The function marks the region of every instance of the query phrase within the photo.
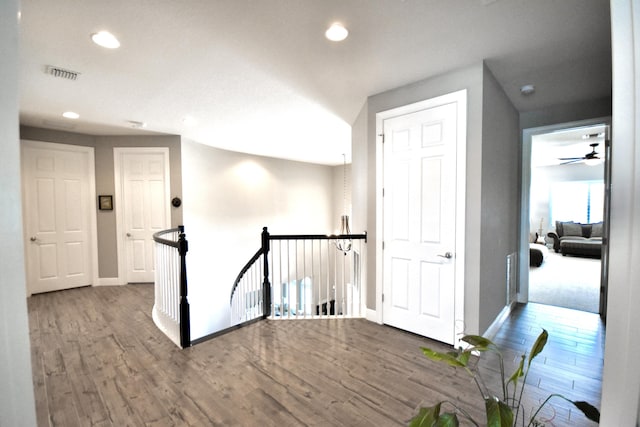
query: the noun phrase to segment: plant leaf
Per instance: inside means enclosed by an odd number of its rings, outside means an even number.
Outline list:
[[[431,407],[421,407],[418,414],[411,421],[410,419],[409,427],[433,427],[437,421],[439,417],[441,402]]]
[[[548,401],[553,398],[560,398],[566,401],[571,403],[583,413],[587,418],[591,420],[599,423],[600,418],[600,414],[599,410],[592,405],[587,402],[583,401],[573,401],[560,394],[554,394],[556,393],[550,395],[536,411],[532,419],[533,420],[537,414]]]
[[[471,353],[466,351],[457,355],[457,360],[458,360],[465,366],[469,365],[468,364],[469,359],[471,355]]]
[[[485,400],[485,407],[487,419],[487,427],[513,427],[513,413],[510,407],[495,397],[491,397],[486,399]]]
[[[528,366],[530,366],[532,361],[544,348],[546,344],[548,337],[548,333],[544,328],[538,337],[535,342],[531,349],[529,356]]]
[[[512,383],[516,386],[519,378],[524,376],[524,367],[525,355],[521,355],[521,360],[518,367],[511,376],[508,381]]]
[[[459,426],[459,422],[457,417],[456,414],[452,413],[443,413],[439,418],[436,423],[434,427],[457,427]]]
[[[486,351],[491,347],[495,347],[495,344],[490,340],[484,337],[475,335],[467,335],[463,337],[462,336],[461,340],[473,346],[475,350],[482,351]]]
[[[600,418],[600,414],[599,410],[592,405],[587,402],[583,401],[571,401],[577,408],[581,410],[588,419],[599,423]]]
[[[454,367],[466,367],[466,364],[461,361],[454,355],[445,353],[437,352],[431,349],[423,347],[421,349],[424,355],[431,360],[436,361],[441,361],[446,363]]]

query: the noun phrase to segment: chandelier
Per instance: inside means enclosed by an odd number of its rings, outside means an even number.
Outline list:
[[[349,216],[347,215],[347,211],[346,204],[347,206],[346,187],[347,187],[346,180],[346,156],[347,155],[343,154],[343,211],[344,213],[341,217],[341,221],[340,236],[347,236],[351,234],[349,223]],[[343,238],[334,241],[335,245],[338,250],[343,252],[345,257],[352,247],[352,239],[348,238]]]

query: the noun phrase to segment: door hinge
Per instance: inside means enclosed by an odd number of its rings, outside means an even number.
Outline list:
[[[382,295],[382,302],[384,302],[384,292]]]
[[[382,188],[382,197],[386,196],[385,195],[385,190],[386,189]]]
[[[385,243],[386,242],[382,241],[382,250],[386,249],[385,248]]]

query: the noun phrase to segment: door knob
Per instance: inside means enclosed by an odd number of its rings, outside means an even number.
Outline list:
[[[451,259],[453,257],[452,253],[447,251],[447,252],[444,253],[446,254],[438,254],[439,257],[442,257],[447,259]]]
[[[31,242],[34,242],[38,239],[34,236],[32,236],[30,239]]]
[[[126,233],[126,237],[131,237],[131,233]]]

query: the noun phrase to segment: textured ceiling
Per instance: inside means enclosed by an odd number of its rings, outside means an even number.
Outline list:
[[[611,79],[609,2],[605,0],[206,0],[109,0],[23,0],[21,23],[21,124],[92,134],[170,133],[219,148],[324,164],[341,164],[343,153],[350,153],[351,126],[369,96],[438,74],[485,60],[517,109],[521,111],[611,95]],[[106,28],[121,40],[121,49],[109,50],[93,45],[89,34]],[[348,40],[337,44],[324,39],[324,30],[334,21],[340,21],[351,31]],[[82,73],[75,82],[54,77],[43,72],[50,64]],[[520,85],[534,83],[538,91],[527,98],[519,94]],[[80,119],[71,122],[60,115],[69,109],[80,114]],[[130,120],[148,123],[144,130],[131,128]],[[182,122],[187,115],[197,122],[189,127]]]

